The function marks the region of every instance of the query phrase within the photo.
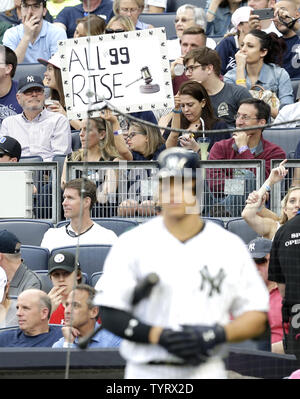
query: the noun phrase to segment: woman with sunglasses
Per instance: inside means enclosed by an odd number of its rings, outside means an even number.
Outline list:
[[[65,159],[61,180],[62,191],[66,183],[66,172],[67,162],[98,162],[107,161],[132,160],[131,155],[128,150],[125,140],[121,134],[113,134],[119,131],[119,125],[109,109],[101,112],[103,117],[90,118],[82,121],[82,127],[80,131],[80,139],[82,147],[78,150],[71,153]],[[89,178],[97,183],[98,187],[102,183],[101,190],[97,190],[97,199],[101,206],[97,211],[97,217],[106,216],[112,216],[114,212],[114,205],[109,203],[109,199],[110,195],[115,195],[117,191],[117,174],[114,169],[106,169],[103,179],[97,175],[91,169]],[[117,123],[114,126],[110,121]]]
[[[133,161],[147,161],[156,160],[161,152],[166,148],[164,140],[158,128],[148,126],[141,123],[131,122],[130,124],[127,138],[128,150]],[[122,217],[143,216],[153,216],[155,213],[155,203],[151,197],[143,198],[141,190],[141,180],[146,180],[150,177],[151,169],[144,169],[143,172],[147,173],[142,178],[139,170],[128,170],[127,175],[127,193],[135,198],[129,198],[121,202],[118,208],[118,216]],[[136,197],[140,197],[141,199],[137,201]]]
[[[172,112],[173,114],[171,124],[171,128],[184,129],[192,131],[228,129],[226,122],[217,119],[214,114],[211,102],[206,90],[199,82],[193,81],[187,81],[180,86],[178,94],[174,98],[175,102],[175,106]],[[189,134],[182,135],[174,131],[169,132],[165,131],[164,136],[167,148],[179,145],[187,149],[190,149],[200,154],[200,144]],[[208,151],[216,141],[227,139],[231,137],[229,133],[214,134],[216,133],[208,135],[209,144]]]
[[[129,17],[121,15],[117,15],[113,17],[112,17],[108,23],[106,27],[105,32],[106,34],[119,33],[130,31],[134,31],[135,27],[132,21]]]
[[[295,216],[300,208],[300,187],[295,186],[291,186],[287,193],[281,201],[281,213],[280,217],[268,209],[264,207],[267,195],[270,191],[273,185],[282,181],[289,171],[285,167],[286,159],[282,161],[278,167],[272,169],[268,178],[259,190],[250,193],[246,202],[246,206],[243,211],[242,216],[249,226],[260,236],[267,239],[273,240],[275,234],[279,227],[283,225]]]
[[[144,6],[144,0],[114,0],[113,5],[114,16],[121,15],[129,17],[130,17],[135,27],[135,29],[140,30],[153,28],[153,26],[149,24],[147,24],[139,20],[139,15],[143,12]]]

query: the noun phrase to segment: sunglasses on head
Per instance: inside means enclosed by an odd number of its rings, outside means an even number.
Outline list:
[[[105,29],[105,33],[109,34],[116,33],[122,33],[126,31],[123,29],[117,29],[115,30],[108,28],[109,29]]]

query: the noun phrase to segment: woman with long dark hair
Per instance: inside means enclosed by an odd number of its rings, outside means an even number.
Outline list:
[[[284,69],[280,67],[286,46],[283,39],[278,37],[275,33],[268,34],[260,30],[251,30],[245,37],[242,43],[239,51],[235,54],[236,62],[236,67],[225,74],[224,79],[225,82],[231,83],[243,86],[249,89],[255,85],[261,86],[266,90],[270,90],[275,93],[280,102],[280,107],[271,106],[271,115],[274,119],[277,116],[279,109],[288,104],[294,103],[294,99],[292,86],[289,75]]]
[[[211,130],[228,129],[226,122],[220,120],[215,116],[211,102],[206,90],[205,89],[202,84],[196,81],[187,81],[180,86],[178,94],[174,97],[175,101],[175,105],[172,118],[171,128],[179,129],[179,128],[197,132],[204,130]],[[190,135],[181,135],[175,131],[171,131],[167,138],[166,145],[167,148],[174,146],[177,146],[179,140],[180,145],[186,148],[191,149],[196,152],[200,152],[200,146],[194,138]],[[208,134],[209,142],[208,152],[214,143],[215,142],[224,139],[230,138],[229,133],[213,133],[215,134]],[[164,136],[168,135],[165,131]]]

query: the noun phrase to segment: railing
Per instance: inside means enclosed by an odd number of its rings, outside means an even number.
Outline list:
[[[2,183],[0,201],[0,218],[6,218],[25,217],[35,219],[41,219],[50,221],[55,224],[60,218],[60,206],[61,202],[60,195],[60,190],[58,184],[57,162],[33,162],[31,163],[0,163],[0,178]],[[20,181],[17,177],[20,173],[17,174],[13,172],[27,172],[27,177],[30,176],[29,181],[22,186],[20,185]],[[13,213],[15,209],[24,209],[24,215]],[[26,193],[23,192],[25,189]]]

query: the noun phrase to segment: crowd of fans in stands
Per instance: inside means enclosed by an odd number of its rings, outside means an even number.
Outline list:
[[[76,245],[77,237],[81,235],[81,242],[95,244],[112,244],[117,237],[92,221],[90,213],[95,202],[109,204],[109,195],[116,192],[117,171],[113,169],[106,172],[100,192],[92,181],[86,185],[83,206],[80,210],[81,178],[67,183],[66,166],[67,161],[154,161],[165,148],[182,146],[201,155],[200,145],[192,134],[182,134],[165,128],[178,128],[194,131],[256,127],[252,130],[209,135],[208,160],[240,160],[263,159],[266,164],[264,186],[254,192],[255,175],[250,171],[243,171],[247,187],[243,199],[224,194],[224,174],[217,170],[207,173],[207,203],[222,205],[217,213],[204,207],[203,216],[229,217],[240,216],[246,201],[242,216],[258,235],[269,241],[258,254],[250,242],[249,248],[270,291],[270,323],[273,351],[283,353],[279,286],[268,281],[266,272],[270,253],[270,243],[279,227],[296,215],[289,207],[292,197],[300,205],[299,187],[290,188],[284,199],[280,218],[268,209],[268,193],[273,185],[282,181],[288,172],[283,161],[278,168],[271,169],[270,159],[286,160],[288,154],[280,147],[264,139],[263,126],[271,121],[280,122],[299,119],[300,113],[299,95],[294,94],[291,79],[300,79],[300,42],[297,19],[300,15],[298,2],[291,0],[251,0],[247,1],[225,0],[210,0],[205,9],[187,3],[178,8],[174,17],[176,36],[168,39],[168,50],[174,97],[175,108],[134,114],[141,118],[139,123],[118,117],[106,108],[99,117],[82,120],[68,120],[57,44],[59,40],[153,28],[139,17],[144,12],[160,13],[168,11],[166,0],[79,0],[2,0],[0,14],[0,162],[18,162],[20,157],[38,155],[45,161],[51,161],[55,155],[65,155],[65,160],[61,180],[64,217],[70,221],[66,226],[48,230],[40,245],[50,250],[65,245]],[[49,346],[60,347],[77,346],[79,338],[93,331],[99,324],[99,308],[91,303],[96,292],[92,287],[82,284],[80,269],[73,255],[63,251],[49,259],[49,273],[53,287],[47,296],[39,279],[21,259],[19,239],[9,232],[0,230],[0,327],[18,326],[18,330],[10,330],[0,334],[0,346]],[[148,199],[142,202],[126,198],[118,204],[117,211],[104,216],[135,216],[141,209],[149,215],[156,213],[154,201]],[[47,67],[44,76],[29,75],[15,82],[14,77],[18,64],[30,64],[41,63]],[[120,339],[101,329],[91,342],[92,347],[118,346]],[[262,91],[270,90],[278,101],[273,103],[255,97],[255,87]],[[255,14],[255,9],[274,8],[274,18],[261,20]],[[81,148],[72,150],[72,133],[80,131]],[[161,129],[144,125],[142,119],[157,123]],[[74,308],[73,324],[70,328],[71,304]],[[48,324],[63,324],[62,329]],[[296,122],[285,126],[297,127]],[[213,36],[224,36],[221,40]],[[73,287],[74,278],[78,283]]]

